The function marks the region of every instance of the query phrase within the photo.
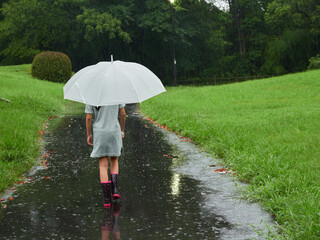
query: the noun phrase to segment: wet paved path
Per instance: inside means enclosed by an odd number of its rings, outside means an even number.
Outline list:
[[[236,227],[215,205],[215,200],[207,197],[216,194],[215,190],[207,187],[200,178],[193,177],[191,173],[183,174],[184,169],[192,172],[192,167],[184,163],[185,157],[169,158],[162,155],[178,155],[177,151],[170,145],[163,132],[157,130],[138,117],[134,115],[134,106],[126,108],[128,114],[124,144],[125,148],[119,162],[120,171],[119,178],[119,189],[123,199],[120,204],[113,204],[112,210],[104,210],[102,204],[102,195],[99,182],[98,161],[89,157],[91,149],[86,143],[85,121],[83,117],[68,117],[52,120],[60,123],[53,129],[49,128],[53,133],[44,135],[46,143],[45,149],[50,155],[48,169],[39,171],[31,175],[32,183],[22,185],[13,194],[14,201],[8,201],[6,209],[0,209],[0,233],[1,239],[109,239],[108,236],[113,239],[245,239],[255,232],[247,228],[235,232]]]

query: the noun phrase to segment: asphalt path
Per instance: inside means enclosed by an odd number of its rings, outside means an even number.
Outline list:
[[[119,190],[123,198],[120,202],[114,202],[109,210],[103,209],[103,201],[99,181],[98,160],[89,158],[91,147],[86,144],[85,116],[68,116],[50,121],[43,135],[45,145],[42,154],[45,167],[36,171],[31,171],[25,176],[27,183],[17,185],[15,190],[7,192],[13,200],[7,200],[0,211],[0,239],[264,239],[268,230],[273,224],[271,217],[257,204],[242,200],[237,186],[246,186],[233,180],[232,173],[226,174],[215,159],[202,152],[193,144],[139,116],[135,105],[126,106],[127,119],[124,143],[124,151],[119,160]]]

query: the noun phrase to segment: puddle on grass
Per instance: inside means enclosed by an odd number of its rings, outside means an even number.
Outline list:
[[[31,176],[32,180],[31,184],[25,184],[12,194],[14,200],[7,202],[7,209],[1,209],[3,217],[0,221],[0,233],[1,239],[108,239],[108,236],[119,239],[219,239],[220,231],[228,229],[232,227],[224,218],[203,207],[205,198],[202,194],[203,190],[199,181],[173,171],[172,164],[180,159],[163,156],[172,154],[172,147],[164,140],[163,133],[157,131],[152,127],[146,129],[144,120],[133,116],[136,107],[132,105],[126,107],[128,116],[126,126],[126,134],[124,142],[124,153],[120,158],[119,189],[123,198],[121,202],[113,205],[112,209],[105,210],[102,204],[103,200],[99,182],[98,160],[89,158],[91,147],[86,144],[85,117],[64,117],[53,129],[49,127],[51,134],[44,134],[46,144],[45,149],[50,154],[48,160],[48,169],[39,171]]]

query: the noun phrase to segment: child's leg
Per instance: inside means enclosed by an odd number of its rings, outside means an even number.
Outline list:
[[[100,180],[104,198],[104,207],[106,208],[110,208],[111,206],[111,181],[108,181],[108,159],[107,157],[103,157],[99,159],[99,160]]]
[[[103,157],[99,158],[99,162],[100,178],[100,182],[107,182],[108,180],[108,157]]]
[[[118,157],[110,157],[110,180],[112,181],[113,199],[118,199],[122,197],[120,196],[117,188],[118,186],[118,174],[119,170],[118,163]]]
[[[111,174],[116,173],[117,175],[119,171],[118,162],[118,157],[110,157],[110,172]]]

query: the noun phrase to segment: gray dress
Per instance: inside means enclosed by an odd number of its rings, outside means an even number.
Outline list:
[[[125,107],[123,103],[122,105],[118,105],[102,106],[98,108],[90,105],[85,105],[85,113],[94,114],[95,117],[93,125],[93,150],[90,156],[93,158],[109,156],[120,156],[121,154],[122,142],[121,131],[119,122],[118,117],[119,109]]]

